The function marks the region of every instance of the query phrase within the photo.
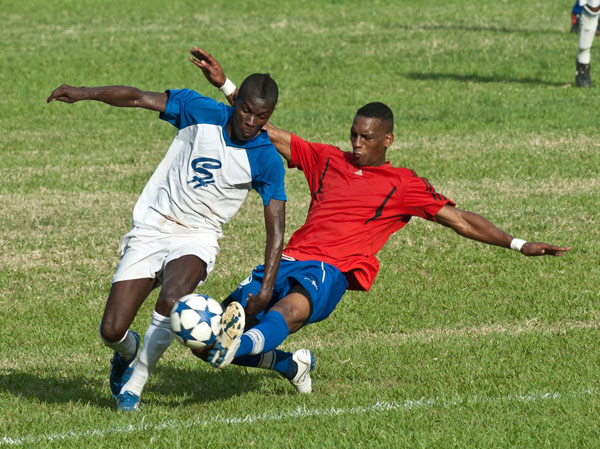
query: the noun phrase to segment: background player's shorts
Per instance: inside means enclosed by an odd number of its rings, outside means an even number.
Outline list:
[[[299,261],[282,259],[275,283],[272,300],[266,308],[257,316],[258,320],[277,302],[286,296],[296,282],[302,285],[310,294],[311,310],[310,317],[305,324],[317,322],[323,320],[329,316],[338,304],[348,287],[348,283],[344,275],[335,266],[319,261]],[[250,276],[240,284],[230,296],[245,306],[248,293],[257,294],[261,287],[264,274],[264,265],[260,265],[255,268]]]
[[[121,242],[121,259],[112,280],[113,283],[119,281],[144,278],[158,278],[157,286],[162,284],[162,274],[167,263],[186,255],[195,255],[205,262],[207,266],[207,275],[212,271],[219,248],[217,234],[209,231],[201,231],[190,233],[167,233],[154,230],[133,227],[131,231],[124,236]]]

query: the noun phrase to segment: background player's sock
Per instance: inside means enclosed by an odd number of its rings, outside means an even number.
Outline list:
[[[582,64],[589,64],[591,57],[590,52],[598,24],[598,19],[600,12],[591,12],[585,7],[580,18],[578,49],[577,61]]]
[[[260,321],[258,325],[246,332],[241,337],[241,343],[236,355],[239,356],[259,354],[273,350],[283,342],[289,334],[289,329],[281,312],[271,310]]]
[[[241,366],[254,367],[268,369],[277,371],[290,380],[297,374],[297,363],[292,359],[293,354],[291,353],[276,349],[261,354],[236,357],[232,363]]]
[[[106,346],[113,350],[117,352],[122,359],[126,361],[130,360],[135,354],[137,346],[137,342],[134,336],[128,330],[121,340],[114,342],[109,342],[100,334],[102,340]]]
[[[127,383],[122,386],[121,393],[128,391],[140,396],[143,388],[150,374],[163,354],[172,342],[174,336],[170,328],[170,318],[160,315],[154,310],[151,323],[144,336],[143,343],[139,357],[136,363],[131,376]]]

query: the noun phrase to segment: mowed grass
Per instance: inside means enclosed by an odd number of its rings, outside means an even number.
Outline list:
[[[0,113],[0,243],[0,447],[283,447],[346,448],[365,447],[597,447],[599,439],[599,265],[600,147],[597,126],[598,91],[572,88],[577,37],[568,33],[571,2],[357,1],[240,2],[128,1],[118,3],[11,1],[2,3],[0,43],[2,54]],[[329,320],[302,330],[284,343],[284,349],[311,348],[317,357],[313,395],[299,396],[286,381],[270,372],[232,367],[218,372],[174,343],[152,375],[141,400],[146,404],[140,414],[116,413],[108,385],[110,351],[99,341],[97,327],[118,258],[119,239],[129,229],[133,204],[170,143],[176,130],[149,111],[116,109],[99,103],[45,104],[48,94],[62,82],[78,85],[129,84],[148,90],[188,87],[223,100],[187,60],[187,51],[194,43],[213,53],[238,85],[248,73],[269,71],[279,83],[281,95],[273,122],[306,138],[348,147],[349,128],[356,109],[368,101],[384,101],[396,112],[395,141],[388,154],[393,164],[413,168],[460,207],[478,212],[515,236],[574,247],[564,258],[524,258],[517,253],[469,241],[438,225],[415,219],[380,251],[381,272],[370,293],[348,292]],[[254,192],[224,232],[217,267],[200,291],[222,299],[263,259],[264,231],[261,201]],[[309,200],[302,172],[287,170],[288,236],[303,223]],[[132,328],[143,334],[157,296],[153,293],[141,310]],[[592,49],[592,78],[600,80],[595,63],[600,55]]]

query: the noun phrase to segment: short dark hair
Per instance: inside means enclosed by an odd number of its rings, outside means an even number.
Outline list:
[[[357,110],[356,116],[360,116],[368,118],[376,118],[381,120],[386,127],[386,132],[393,132],[394,119],[392,110],[388,106],[383,103],[379,102],[373,102],[365,105]]]
[[[254,73],[248,76],[242,83],[238,92],[238,96],[245,98],[259,98],[269,103],[274,107],[276,105],[278,98],[278,88],[277,84],[269,74]]]

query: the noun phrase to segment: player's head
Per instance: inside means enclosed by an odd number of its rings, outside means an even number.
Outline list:
[[[240,141],[247,141],[253,139],[267,122],[275,108],[278,97],[278,87],[276,83],[269,74],[262,74],[256,73],[247,77],[240,86],[234,107],[234,112],[231,118],[231,123],[232,139]]]
[[[378,166],[384,164],[386,151],[393,141],[393,114],[390,108],[385,104],[378,102],[374,102],[361,107],[356,113],[351,129],[351,140],[354,158],[356,165],[361,166]]]

